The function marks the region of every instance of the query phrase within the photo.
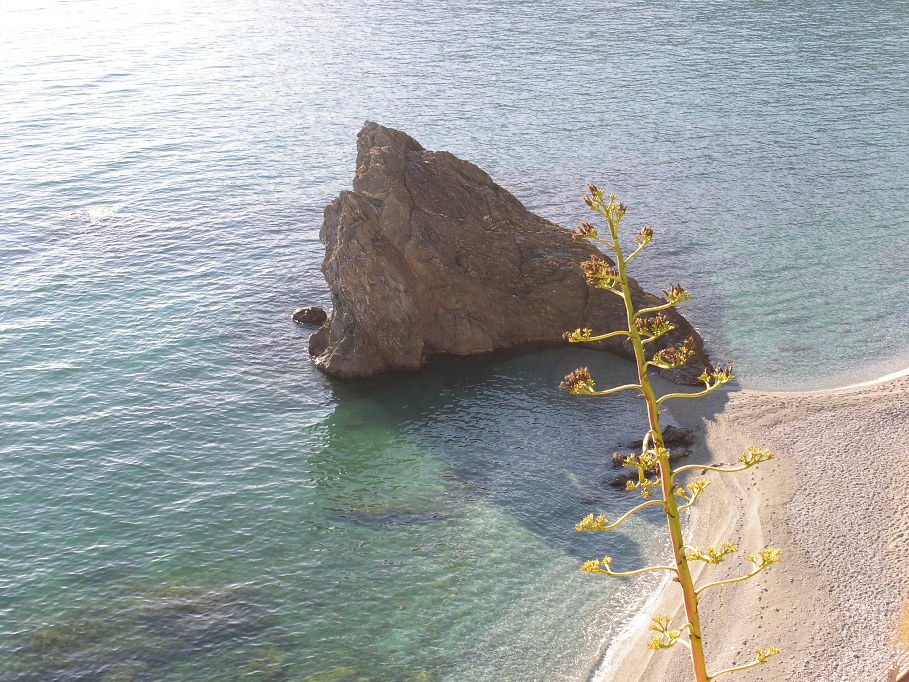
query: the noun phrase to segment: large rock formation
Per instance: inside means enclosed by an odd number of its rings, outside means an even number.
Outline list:
[[[324,325],[310,338],[310,352],[319,369],[338,377],[367,377],[387,370],[418,369],[428,355],[473,355],[530,343],[560,343],[563,332],[585,326],[599,333],[624,328],[626,318],[621,299],[605,291],[589,288],[577,264],[600,251],[585,240],[578,240],[567,230],[532,213],[478,167],[447,152],[428,151],[405,133],[368,122],[358,135],[357,167],[352,191],[344,191],[325,210],[320,238],[327,249],[322,269],[331,290],[333,309]],[[700,373],[705,361],[701,338],[679,314],[668,312],[677,328],[665,340],[674,344],[692,335],[699,355],[687,370],[674,370],[672,379],[685,382]],[[633,284],[637,306],[652,305],[663,301]],[[596,344],[629,357],[631,347],[620,340]]]

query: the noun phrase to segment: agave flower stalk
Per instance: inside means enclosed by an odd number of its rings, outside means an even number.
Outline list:
[[[660,418],[661,405],[672,399],[689,399],[708,395],[732,379],[732,366],[707,368],[700,377],[705,386],[704,390],[656,395],[649,378],[649,368],[670,369],[684,366],[694,354],[694,343],[692,338],[677,346],[666,346],[648,355],[644,348],[672,330],[674,326],[664,312],[690,299],[691,295],[679,284],[671,284],[664,292],[665,302],[642,309],[635,309],[627,272],[628,263],[653,241],[653,229],[646,225],[633,238],[636,246],[626,258],[620,240],[620,223],[627,209],[613,194],[606,200],[603,190],[589,184],[585,203],[606,222],[608,236],[602,237],[592,224],[583,221],[577,230],[577,237],[593,240],[615,256],[615,266],[596,255],[580,265],[589,286],[606,290],[624,299],[627,328],[601,335],[585,328],[566,333],[564,338],[571,343],[593,342],[624,335],[631,344],[638,373],[638,382],[599,391],[587,367],[579,369],[566,376],[560,388],[576,395],[603,396],[627,390],[636,391],[644,398],[650,427],[643,440],[641,453],[625,457],[624,466],[637,470],[637,480],[628,481],[627,490],[638,490],[645,500],[611,524],[604,516],[587,515],[574,529],[579,532],[608,531],[617,528],[646,507],[660,507],[664,513],[673,554],[673,565],[647,567],[622,571],[612,570],[612,557],[585,562],[580,571],[618,577],[633,576],[652,571],[668,571],[680,586],[687,623],[672,629],[669,616],[655,615],[650,629],[659,634],[648,642],[649,649],[669,649],[682,640],[690,649],[695,682],[712,682],[721,676],[760,665],[780,651],[774,647],[758,650],[754,661],[709,674],[706,663],[699,609],[699,596],[705,589],[745,581],[780,560],[780,550],[769,547],[747,557],[752,569],[742,576],[697,586],[691,574],[690,561],[700,561],[709,564],[719,564],[739,549],[730,542],[700,549],[685,544],[680,512],[692,507],[709,483],[705,480],[696,480],[683,487],[676,481],[682,474],[695,470],[725,473],[743,471],[774,457],[769,451],[753,447],[743,453],[738,466],[683,466],[673,470],[670,463],[670,453],[663,440]],[[650,478],[655,467],[657,478]]]

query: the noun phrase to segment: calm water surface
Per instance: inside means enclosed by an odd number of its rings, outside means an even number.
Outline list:
[[[634,501],[601,486],[611,452],[643,428],[640,407],[619,397],[595,403],[558,394],[561,375],[583,362],[607,381],[626,378],[628,364],[593,352],[552,351],[432,364],[426,372],[352,385],[331,382],[313,370],[305,354],[306,332],[287,315],[297,304],[328,303],[318,238],[322,207],[352,179],[356,132],[366,118],[406,130],[431,149],[448,149],[484,167],[532,209],[568,226],[584,216],[580,195],[587,179],[618,192],[631,207],[629,221],[654,224],[658,239],[637,274],[652,289],[679,280],[697,295],[687,310],[717,358],[736,361],[743,384],[775,388],[843,384],[907,366],[909,236],[909,4],[807,3],[788,10],[775,3],[652,3],[422,2],[36,2],[0,6],[0,553],[0,680],[570,680],[582,677],[648,585],[593,580],[577,574],[578,562],[609,552],[635,565],[661,554],[658,518],[649,517],[606,539],[571,535],[571,525],[590,510],[615,515]]]

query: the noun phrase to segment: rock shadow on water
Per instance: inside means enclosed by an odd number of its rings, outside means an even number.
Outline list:
[[[604,381],[624,382],[634,365],[598,352],[538,348],[536,352],[503,351],[493,356],[462,358],[435,357],[420,374],[386,375],[356,382],[332,382],[337,410],[327,421],[324,458],[349,477],[373,467],[374,479],[364,476],[359,500],[331,506],[334,514],[348,522],[379,528],[430,523],[444,520],[476,499],[504,509],[510,519],[565,553],[589,559],[586,539],[569,532],[578,519],[595,508],[611,510],[634,506],[633,496],[602,489],[600,479],[611,466],[611,451],[641,432],[637,422],[646,422],[643,409],[629,408],[627,399],[597,401],[564,394],[557,389],[560,378],[578,362],[599,368]],[[444,490],[413,504],[421,495],[408,495],[397,501],[369,497],[367,490],[380,491],[386,462],[363,451],[357,434],[374,410],[378,415],[385,439],[392,449],[405,442],[437,463],[425,472],[437,477]],[[631,551],[631,545],[619,538],[620,550]],[[611,448],[607,457],[600,455],[605,446]]]
[[[464,359],[435,358],[421,373],[387,375],[357,382],[329,382],[336,411],[319,425],[321,449],[310,454],[309,463],[319,502],[335,519],[326,526],[332,542],[387,552],[357,566],[391,587],[399,577],[420,576],[434,567],[433,551],[455,549],[462,562],[444,566],[454,579],[414,584],[436,602],[448,599],[464,586],[486,597],[499,594],[501,613],[520,610],[526,595],[521,585],[510,585],[511,557],[532,558],[552,576],[564,576],[566,600],[585,594],[598,595],[598,580],[576,573],[583,561],[614,555],[617,568],[631,570],[650,563],[661,547],[665,521],[646,512],[620,533],[574,533],[574,525],[588,513],[603,513],[614,519],[641,501],[637,493],[602,488],[602,477],[613,472],[611,455],[646,432],[645,405],[629,395],[586,400],[557,390],[562,376],[579,366],[588,366],[605,385],[630,383],[635,366],[616,357],[590,350],[546,349],[529,354],[511,353]],[[427,650],[457,636],[445,623],[433,628]],[[388,622],[399,626],[384,589],[375,595]],[[489,585],[469,582],[477,575],[490,581]],[[464,643],[477,647],[472,634],[463,637]],[[353,665],[352,659],[341,659],[335,665]],[[378,561],[397,561],[394,570]],[[351,671],[351,681],[364,671]],[[667,383],[665,391],[681,389]],[[493,554],[504,560],[487,560]]]

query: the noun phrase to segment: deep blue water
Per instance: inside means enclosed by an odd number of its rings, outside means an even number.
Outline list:
[[[310,366],[305,331],[288,314],[299,304],[329,304],[318,237],[322,209],[353,177],[356,132],[366,118],[408,131],[429,149],[447,149],[482,166],[538,213],[569,226],[586,215],[580,197],[588,179],[619,193],[630,208],[628,222],[653,224],[658,238],[636,274],[651,290],[679,280],[697,296],[686,310],[717,358],[736,361],[742,384],[778,388],[843,384],[907,366],[906,272],[909,264],[909,4],[899,1],[869,10],[863,3],[677,3],[397,2],[40,2],[0,6],[0,670],[0,679],[553,680],[581,677],[644,589],[577,575],[578,562],[610,552],[634,564],[660,552],[658,519],[648,518],[607,540],[571,535],[570,526],[589,511],[619,512],[630,500],[601,487],[612,450],[642,430],[640,405],[618,398],[592,403],[558,393],[559,377],[579,364],[590,364],[606,382],[628,375],[628,364],[600,354],[556,350],[434,364],[425,372],[351,386],[329,381]]]

